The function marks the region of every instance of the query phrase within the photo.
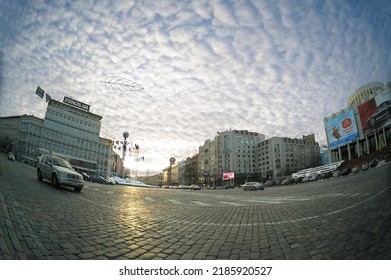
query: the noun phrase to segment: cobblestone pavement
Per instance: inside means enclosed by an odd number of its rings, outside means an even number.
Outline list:
[[[240,189],[226,190],[207,190],[197,191],[141,188],[125,186],[107,186],[87,182],[85,187],[79,194],[70,189],[52,187],[48,182],[37,182],[35,169],[22,163],[9,161],[4,156],[0,156],[1,171],[0,180],[0,259],[152,259],[189,260],[230,259],[300,259],[391,259],[391,164],[386,165],[358,174],[341,178],[290,186],[267,188],[263,191],[245,192]]]

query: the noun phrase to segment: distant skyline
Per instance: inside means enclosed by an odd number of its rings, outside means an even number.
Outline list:
[[[391,80],[391,6],[387,0],[359,1],[291,1],[287,0],[267,1],[258,0],[230,1],[152,1],[90,1],[0,0],[0,116],[31,114],[43,119],[47,104],[34,93],[38,85],[53,98],[60,101],[66,96],[91,105],[90,112],[103,116],[101,137],[121,139],[124,131],[129,131],[129,139],[140,146],[140,154],[146,161],[136,164],[140,174],[148,170],[152,173],[160,171],[169,165],[169,158],[174,157],[179,161],[195,154],[206,139],[214,138],[218,132],[233,129],[264,133],[267,139],[274,136],[295,138],[314,133],[318,144],[327,144],[322,118],[345,108],[348,96],[364,84],[375,81],[386,82]],[[111,76],[118,76],[141,85],[143,89],[132,91],[119,91],[105,86],[105,79]]]

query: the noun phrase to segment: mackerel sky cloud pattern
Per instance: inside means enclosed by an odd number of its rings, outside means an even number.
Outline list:
[[[266,134],[267,138],[274,136],[300,137],[305,134],[314,133],[319,144],[326,144],[323,118],[346,107],[347,97],[363,84],[374,81],[388,82],[391,76],[391,29],[391,8],[387,0],[361,1],[263,1],[259,0],[229,1],[152,1],[44,1],[0,0],[0,88],[1,116],[31,114],[44,118],[45,102],[34,94],[38,85],[55,99],[61,100],[65,95],[92,106],[91,111],[103,116],[101,137],[120,139],[124,130],[129,131],[131,140],[138,143],[146,162],[139,164],[139,170],[158,171],[169,165],[169,158],[173,156],[180,160],[195,154],[206,139],[213,138],[217,132],[231,129],[245,129]],[[117,76],[139,83],[145,90],[133,91],[117,91],[105,87],[104,80],[111,76]]]

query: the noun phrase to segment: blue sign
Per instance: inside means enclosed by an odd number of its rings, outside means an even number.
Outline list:
[[[333,149],[358,139],[358,131],[356,122],[353,110],[344,113],[330,120],[328,120],[326,124],[327,128],[327,134],[329,141],[330,149]]]

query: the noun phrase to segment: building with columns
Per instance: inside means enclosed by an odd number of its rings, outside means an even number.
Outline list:
[[[343,160],[347,161],[377,152],[381,153],[382,150],[390,146],[391,140],[391,82],[384,84],[380,82],[373,82],[365,85],[356,90],[348,99],[347,104],[348,106],[340,111],[324,118],[324,124],[328,145],[328,150],[330,162],[337,162]]]

